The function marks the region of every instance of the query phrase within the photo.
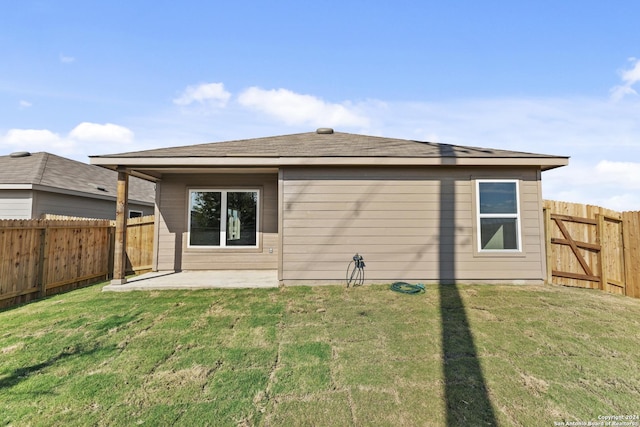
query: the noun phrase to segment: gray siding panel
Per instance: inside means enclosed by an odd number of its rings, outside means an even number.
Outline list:
[[[514,281],[537,281],[543,279],[544,249],[540,229],[541,200],[537,169],[500,168],[493,170],[477,168],[343,168],[288,168],[283,171],[283,279],[287,284],[299,281],[344,281],[348,263],[357,251],[365,257],[367,280],[387,282],[392,280],[451,281],[503,280]],[[495,254],[479,253],[476,249],[475,179],[519,179],[522,244],[522,252],[513,254]],[[453,266],[450,272],[443,269],[441,259]],[[441,184],[448,190],[441,195]]]
[[[38,219],[44,214],[48,214],[101,219],[115,219],[115,213],[116,205],[114,200],[106,200],[45,191],[23,190],[0,190],[0,219]],[[143,215],[154,215],[154,206],[141,205],[134,203],[129,203],[129,209],[143,212]]]
[[[116,205],[115,201],[76,196],[58,193],[37,191],[34,203],[34,218],[38,218],[43,214],[52,214],[87,218],[108,219],[115,220]],[[141,205],[134,203],[129,203],[128,207],[131,210],[143,211],[143,215],[154,215],[154,210],[153,206]]]
[[[0,219],[31,219],[32,209],[32,190],[0,190]]]
[[[277,174],[208,174],[165,175],[159,186],[159,209],[161,213],[158,220],[157,270],[163,270],[272,269],[277,269],[278,253],[278,235]],[[207,249],[187,247],[188,225],[187,217],[188,205],[188,190],[200,188],[202,189],[213,188],[227,189],[232,188],[259,188],[261,192],[260,243],[258,249]]]

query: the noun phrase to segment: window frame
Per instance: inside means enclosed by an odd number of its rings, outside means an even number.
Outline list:
[[[475,189],[476,197],[475,196],[476,211],[477,249],[477,253],[482,254],[520,254],[523,252],[522,245],[522,234],[520,192],[520,179],[476,179]],[[516,239],[517,249],[486,249],[482,248],[482,233],[481,220],[486,218],[505,219],[516,219]],[[481,194],[480,185],[483,183],[513,183],[515,186],[515,201],[516,213],[481,213],[481,205],[480,200]]]
[[[188,249],[196,249],[219,250],[231,251],[236,250],[252,250],[259,249],[261,245],[260,236],[261,214],[261,192],[259,188],[209,188],[192,188],[188,189],[187,211],[187,230],[186,241]],[[191,209],[192,193],[209,192],[221,194],[220,237],[220,245],[191,245]],[[227,194],[236,192],[241,193],[256,193],[256,233],[255,238],[256,244],[251,246],[227,245],[228,202]]]

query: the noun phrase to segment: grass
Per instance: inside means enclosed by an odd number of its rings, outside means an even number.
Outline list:
[[[342,287],[294,287],[278,289],[101,293],[98,285],[0,312],[0,425],[165,425],[358,426],[551,425],[565,421],[596,422],[599,416],[640,414],[640,301],[587,290],[553,287],[486,286],[428,286],[425,294],[410,296],[389,291],[388,286]]]

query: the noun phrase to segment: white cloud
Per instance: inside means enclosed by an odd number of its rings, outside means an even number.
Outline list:
[[[5,154],[15,151],[46,152],[86,162],[86,156],[90,154],[99,154],[116,151],[113,147],[119,144],[132,144],[134,140],[134,133],[125,127],[109,123],[101,124],[82,122],[65,135],[60,134],[47,129],[10,129],[4,135],[0,134],[0,153]]]
[[[125,143],[133,142],[134,134],[129,128],[109,123],[103,124],[84,122],[75,127],[69,134],[69,137],[76,140],[87,142],[102,142]]]
[[[616,185],[622,183],[628,190],[640,190],[640,162],[616,161],[602,160],[595,166],[595,172],[597,173],[599,182],[604,182]]]
[[[24,109],[28,108],[32,106],[32,103],[29,102],[25,100],[21,100],[20,99],[19,104],[20,109]]]
[[[614,101],[618,101],[627,95],[637,95],[637,92],[631,87],[640,81],[640,59],[633,58],[629,58],[629,61],[633,63],[632,68],[627,70],[621,70],[620,74],[623,84],[615,86],[610,90],[611,97]]]
[[[10,129],[4,136],[0,135],[0,151],[8,153],[16,151],[21,151],[38,152],[43,151],[61,155],[73,155],[76,151],[75,143],[47,129]]]
[[[174,99],[173,101],[176,105],[183,106],[187,106],[194,103],[205,104],[215,107],[225,107],[232,94],[224,89],[223,83],[205,83],[195,86],[189,86],[183,91],[179,97]]]
[[[54,133],[49,130],[43,129],[39,130],[35,129],[10,129],[3,139],[4,143],[16,146],[20,145],[39,144],[56,143],[60,141],[61,139],[59,135]]]
[[[611,99],[615,101],[619,101],[627,95],[637,95],[637,92],[632,88],[628,86],[624,85],[617,85],[619,86],[614,86],[610,91]]]
[[[62,53],[60,54],[59,55],[59,61],[62,63],[71,63],[75,62],[75,58],[70,56],[64,55]]]
[[[629,58],[630,61],[635,63],[632,69],[622,71],[621,75],[623,80],[625,84],[632,85],[640,81],[640,59],[633,58]]]
[[[640,210],[640,163],[636,162],[601,160],[582,159],[571,162],[569,166],[543,173],[543,194],[545,198],[600,206],[619,211],[632,210]]]
[[[288,125],[296,125],[307,124],[315,126],[368,126],[370,120],[359,112],[349,101],[342,104],[328,103],[314,96],[299,94],[286,89],[266,90],[256,87],[250,87],[239,95],[238,100],[242,106],[264,113],[281,121]]]

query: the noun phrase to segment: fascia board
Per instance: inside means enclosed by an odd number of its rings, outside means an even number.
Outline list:
[[[0,184],[0,190],[32,190],[33,188],[33,184],[8,184],[4,183],[6,184]]]
[[[454,166],[458,165],[465,166],[536,166],[547,169],[568,165],[568,158],[562,157],[539,158],[535,157],[502,158],[438,157],[431,158],[403,157],[190,157],[136,158],[112,158],[103,157],[90,159],[92,164],[114,169],[121,166],[131,170],[156,168],[197,167],[257,167],[302,166]]]

